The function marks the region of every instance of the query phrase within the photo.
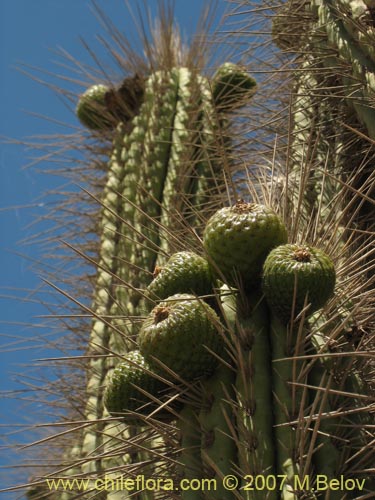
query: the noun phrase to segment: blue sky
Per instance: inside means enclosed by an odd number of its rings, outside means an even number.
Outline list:
[[[52,74],[59,72],[68,75],[69,71],[56,65],[57,58],[55,51],[60,47],[81,61],[93,63],[80,38],[99,50],[96,35],[104,32],[93,12],[91,2],[84,0],[0,0],[0,93],[1,97],[0,138],[23,141],[32,136],[66,133],[73,133],[79,125],[73,113],[52,90],[34,81],[17,69],[25,65],[40,68]],[[27,166],[31,161],[31,152],[21,145],[2,142],[0,146],[0,367],[0,391],[5,392],[17,390],[19,385],[14,374],[25,371],[24,365],[52,353],[45,349],[44,342],[32,340],[43,332],[43,328],[28,326],[41,323],[37,316],[46,312],[31,291],[39,287],[40,279],[31,268],[30,261],[40,258],[40,250],[37,246],[24,243],[36,230],[32,222],[43,213],[43,192],[62,183],[57,178],[40,174]],[[8,425],[33,420],[29,407],[26,403],[4,397],[0,398],[0,433],[9,431]],[[202,0],[176,1],[176,17],[185,34],[191,33],[203,4]],[[98,0],[97,4],[101,6],[118,27],[131,34],[133,29],[132,22],[126,11],[124,0]],[[11,451],[0,447],[0,465],[5,467],[17,460]],[[54,78],[32,70],[33,74],[54,82]],[[149,0],[144,3],[155,12],[156,0]],[[15,435],[10,440],[28,440],[31,436]],[[13,481],[7,478],[0,483],[3,488]],[[57,122],[51,122],[34,114],[53,118]],[[17,498],[19,494],[11,493],[8,498]],[[19,476],[20,482],[24,477],[24,469]],[[133,6],[142,2],[130,1]],[[219,2],[220,11],[225,2]]]

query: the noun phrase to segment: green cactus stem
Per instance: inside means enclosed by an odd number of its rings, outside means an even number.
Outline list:
[[[262,294],[258,291],[251,294],[238,296],[236,308],[236,334],[237,367],[236,388],[238,404],[237,421],[239,464],[243,477],[261,475],[265,477],[276,474],[276,462],[275,457],[277,453],[273,434],[273,418],[271,409],[274,405],[272,398],[272,381],[271,350],[269,334],[269,323],[268,310]],[[242,490],[242,496],[247,500],[257,500],[265,497],[269,500],[276,500],[278,496],[278,491],[250,491]],[[246,479],[242,484],[246,484]]]
[[[293,76],[295,82],[291,117],[293,125],[291,146],[288,153],[288,164],[291,170],[288,179],[296,184],[302,180],[305,185],[305,193],[294,202],[295,209],[301,210],[300,204],[307,206],[304,216],[306,223],[309,216],[319,213],[321,231],[334,224],[340,233],[336,239],[342,245],[346,238],[348,226],[352,227],[352,221],[365,232],[371,227],[371,206],[362,200],[353,203],[353,193],[350,188],[366,193],[371,187],[372,170],[368,156],[372,143],[366,138],[375,139],[374,110],[373,105],[375,65],[373,48],[375,37],[373,18],[374,12],[363,0],[349,1],[317,0],[301,3],[290,0],[276,14],[272,33],[277,44],[291,25],[298,36],[288,38],[292,42],[287,50],[298,55],[298,62]],[[308,165],[308,183],[301,174],[302,164]]]
[[[302,352],[303,339],[296,340],[296,332],[278,320],[275,316],[271,315],[270,331],[271,337],[272,363],[272,382],[273,396],[274,430],[277,464],[277,474],[285,475],[287,479],[282,489],[281,500],[297,500],[298,496],[294,489],[294,478],[300,474],[300,468],[298,463],[299,441],[304,432],[296,425],[291,422],[299,421],[302,397],[301,390],[295,387],[293,383],[301,383],[305,381],[297,380],[296,375],[301,368],[297,358]],[[290,357],[296,357],[292,362]]]
[[[325,377],[326,382],[323,386],[329,388],[325,403],[325,412],[329,413],[333,409],[341,408],[341,412],[335,418],[323,419],[319,426],[324,434],[323,437],[318,435],[321,446],[316,452],[315,460],[320,462],[320,467],[332,468],[326,472],[328,477],[330,471],[332,478],[338,470],[343,470],[347,476],[351,475],[350,469],[344,462],[347,457],[355,456],[358,463],[362,453],[366,448],[368,428],[372,426],[372,419],[368,410],[369,398],[366,396],[370,391],[363,379],[363,372],[360,371],[361,359],[357,359],[355,351],[345,351],[336,347],[339,341],[330,339],[327,334],[347,323],[346,331],[348,335],[351,328],[355,328],[354,320],[350,317],[348,307],[338,307],[340,313],[332,320],[328,322],[325,316],[310,319],[311,337],[313,350],[319,355],[319,359],[314,363],[310,371],[311,385],[318,387],[319,378]],[[368,489],[374,486],[370,478],[366,478]],[[342,356],[335,356],[341,352]],[[326,437],[332,435],[333,439]],[[349,415],[345,414],[348,409]],[[332,394],[328,393],[330,388]],[[338,457],[333,460],[333,456]]]
[[[203,400],[199,416],[202,434],[201,441],[201,449],[202,463],[206,478],[215,479],[216,487],[214,491],[205,491],[203,496],[204,500],[233,500],[233,492],[223,487],[223,478],[227,475],[236,473],[237,455],[236,441],[233,429],[234,427],[233,410],[230,403],[235,397],[234,388],[235,376],[233,369],[224,362],[220,362],[219,366],[211,378],[202,382]]]
[[[299,463],[308,444],[301,441],[305,424],[305,416],[302,402],[306,399],[306,391],[302,388],[306,383],[306,373],[299,358],[304,352],[306,341],[306,331],[303,324],[304,317],[300,318],[300,324],[294,322],[296,317],[307,315],[322,307],[333,293],[335,282],[335,269],[331,260],[322,252],[314,248],[300,245],[287,244],[278,247],[271,251],[264,263],[262,285],[268,303],[271,309],[271,343],[273,366],[273,381],[277,467],[278,473],[287,475],[289,481],[285,486],[283,498],[297,498],[293,490],[294,478],[303,470]]]
[[[310,390],[312,407],[316,409],[314,413],[316,420],[314,424],[311,443],[314,447],[313,462],[317,473],[324,475],[330,480],[338,477],[341,465],[340,441],[335,442],[335,437],[340,431],[340,419],[331,417],[333,409],[330,399],[329,391],[333,386],[332,374],[327,373],[321,358],[314,360],[308,374],[308,384],[317,389]],[[342,500],[342,492],[334,490],[330,492],[330,500]],[[318,388],[325,387],[323,396]]]
[[[275,472],[274,453],[272,438],[272,418],[270,412],[265,409],[271,407],[271,382],[270,371],[271,361],[268,334],[268,317],[265,303],[259,294],[259,283],[263,263],[268,253],[273,247],[285,242],[287,237],[285,226],[276,214],[265,206],[239,201],[232,207],[221,209],[209,219],[204,232],[203,243],[214,271],[230,285],[239,287],[242,294],[245,288],[250,297],[236,304],[235,335],[234,345],[237,362],[236,392],[238,403],[237,422],[239,465],[243,477],[252,474],[271,474]],[[259,498],[260,492],[253,493],[244,489],[242,493],[245,498]],[[254,373],[255,381],[251,378]]]
[[[319,29],[324,29],[329,47],[337,51],[338,60],[350,66],[350,73],[343,77],[344,88],[349,106],[353,106],[359,119],[366,127],[371,138],[375,138],[374,111],[369,104],[375,89],[375,60],[373,47],[374,33],[371,21],[370,12],[362,1],[356,3],[341,1],[337,3],[330,0],[320,2],[316,0],[312,2],[312,10],[317,12]],[[368,23],[366,26],[366,14],[368,19]]]
[[[202,381],[202,407],[199,414],[199,420],[202,432],[201,454],[205,477],[214,479],[216,484],[215,491],[204,491],[204,500],[233,500],[233,492],[224,488],[223,476],[237,474],[238,454],[235,427],[235,412],[233,408],[233,402],[236,398],[235,388],[235,371],[231,361],[232,351],[231,347],[234,328],[235,311],[232,305],[232,295],[229,289],[222,289],[218,298],[220,302],[220,313],[224,327],[226,341],[225,346],[225,356],[219,361],[219,365],[215,372],[209,379]]]
[[[181,448],[180,455],[178,460],[180,464],[182,472],[181,479],[184,483],[184,487],[180,493],[182,500],[203,500],[204,496],[202,491],[188,488],[189,481],[202,479],[202,463],[200,455],[201,443],[201,432],[195,409],[191,405],[187,404],[180,413],[177,425],[180,435],[180,444]]]

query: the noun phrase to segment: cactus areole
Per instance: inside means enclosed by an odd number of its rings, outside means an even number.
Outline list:
[[[209,220],[205,228],[203,240],[205,249],[216,274],[232,286],[242,286],[246,289],[258,286],[264,261],[271,249],[287,242],[287,231],[279,216],[270,208],[257,204],[240,201],[231,207],[225,207],[214,214]]]
[[[285,244],[272,250],[265,261],[263,276],[263,290],[270,308],[278,318],[284,322],[288,322],[293,314],[295,318],[307,305],[306,314],[310,315],[323,306],[333,293],[335,285],[335,270],[333,262],[324,252],[314,247],[294,244]]]

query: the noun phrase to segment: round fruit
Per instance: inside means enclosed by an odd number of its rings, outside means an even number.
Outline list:
[[[110,89],[104,85],[99,84],[92,86],[83,93],[80,98],[77,105],[76,112],[78,118],[83,125],[92,130],[98,130],[107,129],[115,126],[107,109],[106,102],[106,97]]]
[[[325,304],[334,292],[336,275],[334,265],[330,258],[322,251],[313,247],[294,244],[287,244],[278,247],[271,251],[264,264],[262,287],[268,303],[271,309],[277,317],[284,322],[291,320],[294,311],[294,318],[304,309],[305,305],[310,304],[306,314],[310,315]]]
[[[246,101],[254,95],[257,85],[255,79],[249,75],[245,68],[233,63],[227,62],[219,67],[213,78],[212,87],[213,96],[215,104],[222,110],[229,110],[244,105]]]
[[[263,263],[271,249],[287,241],[287,233],[284,224],[274,211],[267,207],[253,203],[247,203],[240,201],[233,206],[221,209],[210,218],[206,226],[203,237],[204,246],[214,271],[231,286],[242,286],[246,289],[257,286],[261,275]]]
[[[208,376],[214,371],[218,364],[218,359],[212,352],[220,356],[224,351],[224,341],[219,330],[219,318],[210,306],[190,294],[177,294],[164,301],[154,308],[142,326],[139,336],[139,348],[145,358],[155,370],[164,373],[163,364],[183,379],[188,380]]]
[[[159,412],[160,402],[167,402],[171,396],[171,391],[168,385],[164,383],[153,374],[150,367],[143,357],[140,352],[135,350],[127,354],[126,359],[115,368],[111,378],[105,390],[104,397],[104,403],[110,415],[124,419],[129,423],[138,423],[143,418],[137,415],[147,416],[153,413],[152,417],[156,419],[166,421],[174,419],[173,413],[164,406]],[[173,405],[176,404],[174,399]]]
[[[148,293],[149,297],[155,300],[161,300],[178,293],[191,293],[200,296],[212,294],[212,278],[208,262],[202,257],[192,252],[185,251],[176,253],[172,255],[164,267],[156,269],[154,275],[155,277],[148,287]]]

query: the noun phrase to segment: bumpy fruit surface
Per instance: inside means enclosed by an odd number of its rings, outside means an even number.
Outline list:
[[[253,203],[237,202],[234,206],[221,209],[209,219],[204,232],[203,241],[205,249],[212,265],[219,277],[223,276],[228,285],[235,286],[241,284],[246,289],[257,285],[260,279],[263,264],[270,250],[279,245],[287,242],[287,233],[284,224],[274,211],[267,207]]]
[[[190,380],[208,376],[214,371],[218,364],[218,359],[210,351],[214,352],[220,356],[224,351],[224,341],[219,329],[219,318],[210,306],[190,294],[177,294],[164,301],[154,308],[142,326],[139,336],[139,348],[145,358],[155,370],[165,373],[161,363],[185,380]]]
[[[115,369],[104,393],[104,404],[111,416],[122,418],[129,423],[138,423],[141,418],[131,412],[134,412],[145,417],[153,413],[152,418],[165,421],[173,419],[173,412],[169,411],[165,407],[159,411],[160,405],[157,401],[166,402],[170,399],[170,393],[169,386],[164,383],[153,374],[149,365],[140,353],[141,352],[135,350],[127,354],[126,359],[119,364]]]
[[[80,98],[77,105],[76,112],[78,118],[83,125],[88,128],[94,130],[100,130],[109,128],[115,125],[114,124],[106,107],[106,96],[109,91],[109,87],[99,84],[92,86],[83,93]]]
[[[286,244],[278,247],[271,251],[264,264],[263,279],[262,286],[268,303],[271,309],[278,318],[285,322],[289,322],[294,310],[294,317],[302,311],[305,305],[310,304],[305,315],[309,315],[324,305],[334,291],[336,275],[333,262],[324,252],[314,247],[292,244]]]
[[[148,287],[147,291],[150,298],[156,300],[162,300],[178,293],[191,293],[201,297],[212,293],[212,278],[208,262],[202,257],[192,252],[185,251],[176,253],[172,255],[165,266],[156,270],[154,279]]]
[[[244,105],[245,101],[252,97],[256,90],[257,84],[253,77],[249,76],[245,68],[230,62],[228,62],[221,65],[218,69],[213,78],[212,89],[214,101],[219,108],[219,109],[228,110]]]

